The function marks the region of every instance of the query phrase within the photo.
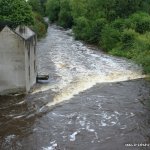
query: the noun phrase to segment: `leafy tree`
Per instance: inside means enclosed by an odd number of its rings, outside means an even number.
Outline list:
[[[71,14],[71,11],[70,0],[63,0],[61,1],[60,2],[60,9],[58,22],[59,24],[60,25],[65,28],[71,28],[73,23],[73,18]]]
[[[36,12],[37,12],[43,16],[47,15],[46,14],[46,4],[47,0],[28,0],[28,2],[32,8],[33,11]]]
[[[150,31],[150,15],[148,13],[142,12],[137,12],[139,13],[135,13],[131,15],[129,19],[130,19],[131,26],[130,27],[134,29],[136,30],[134,31],[141,33],[142,34],[148,31]]]
[[[31,6],[33,11],[40,13],[42,16],[44,13],[44,11],[41,4],[40,0],[28,0],[29,5]]]
[[[87,13],[88,9],[87,11],[87,5],[88,7],[87,2],[86,0],[72,0],[71,4],[72,6],[72,15],[75,20],[76,18],[84,16],[85,17]]]
[[[107,23],[107,20],[104,18],[99,18],[101,19],[97,19],[93,21],[92,20],[91,27],[92,25],[91,30],[91,32],[89,40],[90,43],[98,44],[102,33],[103,28],[104,28]]]
[[[125,18],[136,12],[141,10],[146,12],[149,10],[147,10],[148,8],[146,8],[146,5],[149,7],[150,2],[149,2],[146,0],[116,0],[116,4],[114,9],[115,9],[117,16]]]
[[[41,6],[43,10],[44,14],[45,17],[46,14],[46,6],[47,0],[40,0]]]
[[[81,39],[87,41],[89,38],[90,29],[90,25],[88,19],[87,19],[84,17],[80,17],[75,20],[75,25],[73,29],[73,30],[75,33],[76,40],[77,39]]]
[[[117,46],[117,45],[120,41],[121,34],[118,30],[114,28],[110,25],[106,25],[102,31],[101,35],[101,39],[100,43],[106,51],[110,51]]]
[[[46,6],[46,13],[48,16],[50,21],[53,22],[58,21],[59,17],[60,7],[60,0],[48,0]]]
[[[23,24],[26,25],[30,25],[34,23],[33,18],[31,7],[29,5],[25,0],[0,0],[0,22],[5,24],[9,24],[13,27],[17,27],[15,26]]]

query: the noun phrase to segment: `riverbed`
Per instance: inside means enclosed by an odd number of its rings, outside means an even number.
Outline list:
[[[142,73],[142,68],[128,60],[107,55],[97,48],[83,43],[74,39],[73,34],[71,30],[65,30],[54,25],[49,26],[47,36],[39,41],[37,46],[38,66],[38,70],[39,74],[49,74],[50,78],[49,83],[43,83],[39,84],[27,95],[16,95],[0,97],[0,149],[5,150],[89,150],[122,150],[126,149],[145,150],[150,149],[150,121],[150,82],[143,77],[145,77]],[[125,145],[127,144],[136,144],[134,145]],[[139,144],[148,144],[144,146]]]

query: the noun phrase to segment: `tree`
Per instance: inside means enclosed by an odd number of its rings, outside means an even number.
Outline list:
[[[48,16],[50,21],[53,22],[58,21],[60,9],[60,0],[48,0],[46,4],[46,12]]]
[[[40,0],[28,0],[29,5],[32,7],[32,10],[41,14],[42,14],[42,9],[41,5]]]
[[[135,13],[135,12],[140,10],[141,8],[142,10],[142,3],[145,1],[141,0],[114,0],[117,2],[115,2],[116,4],[114,8],[117,16],[122,17],[127,17],[133,13]]]
[[[60,9],[58,22],[59,24],[60,25],[65,28],[71,28],[73,23],[73,19],[71,13],[71,11],[70,0],[61,0],[60,3]]]
[[[31,7],[29,5],[25,0],[0,0],[0,22],[4,24],[9,24],[13,27],[16,27],[18,25],[22,25],[22,24],[26,25],[30,25],[34,23],[33,18]]]
[[[45,16],[46,14],[46,6],[47,0],[40,0],[41,6],[43,10],[44,14]]]
[[[47,0],[28,0],[28,2],[32,8],[33,11],[38,13],[42,15],[42,16],[46,16],[46,6]]]
[[[72,6],[72,15],[75,21],[76,18],[85,16],[88,12],[87,9],[87,0],[72,0],[71,4]]]

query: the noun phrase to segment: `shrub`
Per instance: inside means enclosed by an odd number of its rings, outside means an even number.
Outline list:
[[[128,24],[127,20],[120,18],[115,20],[110,24],[114,27],[114,28],[120,30],[118,31],[122,31],[127,28]]]
[[[136,35],[136,40],[134,44],[134,48],[138,51],[142,51],[142,52],[146,51],[150,51],[150,32],[147,32],[147,33],[140,35],[140,33],[137,37]]]
[[[0,0],[0,22],[3,22],[3,24],[11,25],[12,28],[14,28],[19,25],[31,25],[35,22],[33,22],[33,17],[31,8],[29,4],[24,0]]]
[[[120,47],[119,46],[115,48],[110,51],[109,54],[121,57],[125,57],[129,59],[132,59],[134,57],[135,53],[135,51],[134,50],[124,51],[120,48],[122,47]]]
[[[70,4],[68,0],[62,0],[60,5],[59,20],[58,21],[59,25],[65,28],[71,28],[73,24],[73,19],[71,13],[71,8]]]
[[[101,39],[100,43],[103,48],[107,51],[109,51],[116,47],[119,43],[120,41],[121,33],[116,29],[109,25],[106,25],[102,31],[101,35]]]
[[[136,13],[130,16],[130,20],[131,24],[130,27],[134,29],[135,29],[136,32],[143,34],[148,31],[150,31],[150,15],[147,13],[141,12],[137,12],[139,13]]]
[[[34,25],[30,27],[37,33],[37,37],[39,38],[42,37],[46,34],[48,26],[48,25],[44,20],[42,16],[36,12],[33,12],[34,20]]]
[[[99,18],[101,19],[97,19],[91,22],[91,33],[89,41],[91,43],[99,44],[98,43],[100,39],[102,30],[107,23],[107,20],[104,18]]]
[[[121,41],[122,49],[124,50],[128,50],[134,47],[132,46],[134,45],[136,36],[138,36],[138,32],[137,34],[134,30],[130,29],[125,29],[122,33],[121,37]]]
[[[91,31],[89,30],[91,29],[90,26],[88,19],[87,19],[84,17],[80,17],[76,19],[75,22],[75,27],[74,25],[73,30],[75,34],[76,39],[80,39],[82,40],[89,41],[87,40],[91,37],[89,36]]]
[[[140,53],[140,51],[136,56],[135,58],[134,56],[134,60],[141,65],[142,65],[144,72],[144,73],[149,74],[150,74],[150,52],[144,52]]]
[[[58,21],[60,9],[60,0],[48,0],[46,6],[46,14],[48,15],[49,19],[52,23]]]
[[[32,11],[37,12],[42,15],[44,15],[44,11],[42,7],[41,2],[40,0],[28,0],[29,5],[32,7]]]

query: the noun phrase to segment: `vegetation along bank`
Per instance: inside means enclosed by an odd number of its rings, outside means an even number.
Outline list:
[[[72,28],[74,32],[76,40],[77,39],[83,40],[89,43],[98,45],[102,49],[110,54],[128,58],[133,60],[137,63],[142,65],[144,72],[148,74],[150,73],[150,1],[148,0],[105,0],[47,0],[46,5],[46,14],[48,15],[49,19],[52,23],[54,22],[61,26],[65,28]]]

